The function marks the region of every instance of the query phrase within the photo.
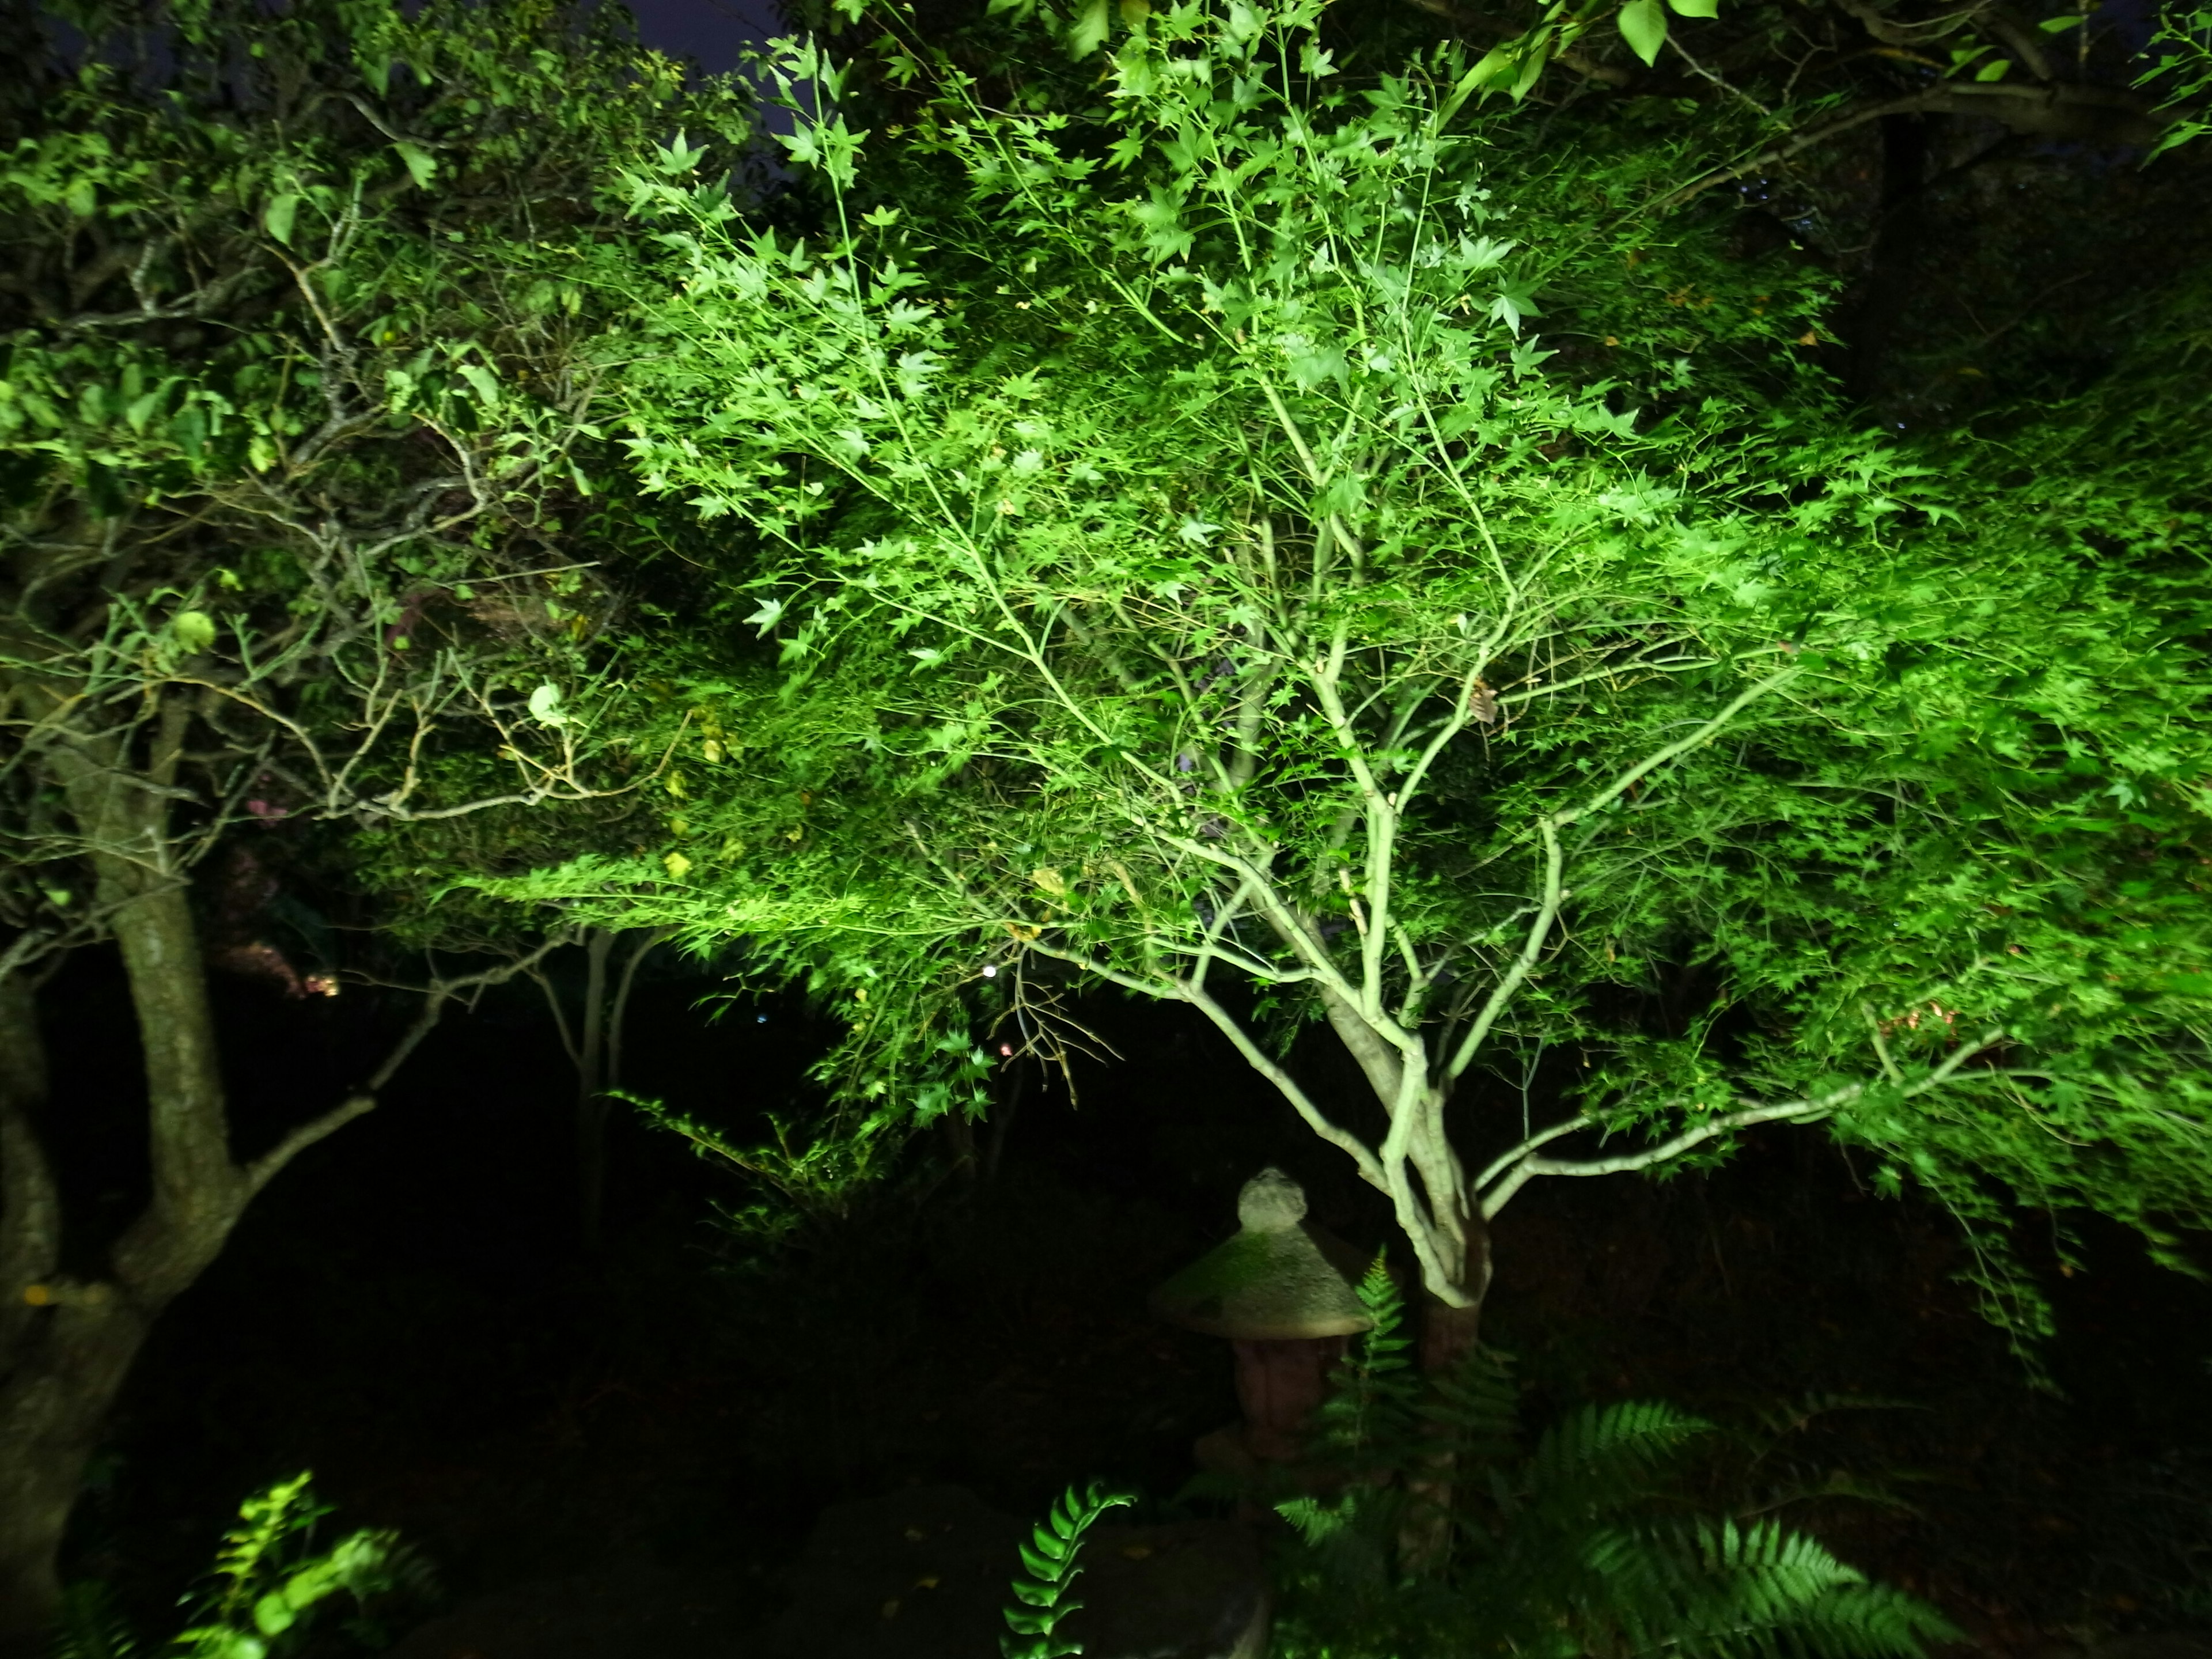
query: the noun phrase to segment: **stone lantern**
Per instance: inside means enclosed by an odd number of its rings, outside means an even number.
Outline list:
[[[1240,1231],[1158,1288],[1150,1298],[1152,1310],[1170,1323],[1232,1340],[1243,1424],[1202,1437],[1195,1449],[1201,1468],[1249,1475],[1258,1464],[1292,1462],[1300,1453],[1304,1427],[1325,1395],[1328,1371],[1344,1350],[1344,1339],[1372,1325],[1353,1287],[1367,1265],[1358,1250],[1305,1220],[1307,1200],[1298,1184],[1272,1166],[1249,1180],[1239,1194]]]

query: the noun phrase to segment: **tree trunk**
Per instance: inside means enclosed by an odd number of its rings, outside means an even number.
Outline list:
[[[602,1243],[605,1163],[605,1128],[608,1112],[606,1054],[606,985],[608,961],[617,934],[612,929],[593,928],[586,939],[586,975],[575,1061],[578,1082],[575,1127],[580,1243],[586,1253],[597,1253]]]
[[[1418,1351],[1419,1369],[1432,1397],[1437,1385],[1450,1376],[1479,1343],[1481,1310],[1492,1276],[1490,1243],[1486,1224],[1471,1202],[1462,1204],[1455,1225],[1446,1231],[1455,1242],[1458,1282],[1452,1287],[1462,1300],[1447,1300],[1430,1288],[1421,1298],[1422,1312]],[[1449,1449],[1422,1458],[1407,1476],[1407,1488],[1414,1501],[1400,1538],[1401,1559],[1417,1572],[1440,1570],[1449,1553],[1456,1457]],[[1432,1197],[1454,1180],[1463,1188],[1464,1178],[1455,1158],[1426,1183]]]
[[[1880,205],[1871,255],[1850,314],[1848,385],[1862,402],[1880,404],[1889,388],[1888,370],[1895,341],[1911,301],[1925,232],[1923,187],[1932,141],[1932,117],[1916,114],[1887,116],[1881,120],[1882,168]]]
[[[80,1281],[63,1272],[59,1198],[37,1128],[49,1086],[30,986],[18,975],[0,983],[0,1659],[40,1654],[59,1596],[58,1556],[85,1464],[154,1319],[214,1261],[255,1190],[311,1137],[303,1131],[248,1169],[231,1158],[226,1106],[198,939],[168,834],[163,756],[174,754],[183,720],[164,720],[149,776],[131,769],[120,744],[61,752],[56,766],[96,876],[95,902],[106,914],[126,971],[144,1060],[152,1188],[145,1208],[109,1249],[106,1273]]]
[[[0,1320],[0,1659],[40,1654],[59,1596],[58,1556],[86,1462],[153,1321],[217,1255],[258,1183],[228,1158],[221,1081],[196,934],[181,886],[155,882],[129,860],[100,856],[101,902],[119,902],[113,925],[128,973],[145,1056],[154,1181],[147,1206],[111,1249],[106,1275],[81,1282],[62,1273],[59,1203],[35,1122],[46,1095],[46,1066],[29,988],[18,975],[0,988],[0,1265],[5,1267],[6,1318]]]
[[[94,1297],[109,1286],[63,1287],[60,1293],[88,1298],[82,1304],[44,1307],[31,1336],[0,1358],[0,1656],[17,1659],[44,1654],[59,1604],[58,1552],[87,1462],[100,1443],[106,1417],[150,1327],[150,1318],[131,1305]]]
[[[538,977],[578,1081],[574,1121],[580,1243],[586,1255],[596,1253],[602,1244],[606,1175],[606,1127],[613,1091],[623,1086],[623,1044],[628,1008],[638,971],[646,957],[667,937],[665,930],[651,930],[638,937],[623,963],[610,1000],[607,981],[611,955],[622,930],[593,928],[586,934],[586,972],[580,1025],[572,1028],[553,981],[541,974]]]
[[[1481,1305],[1480,1298],[1470,1305],[1454,1306],[1432,1297],[1425,1297],[1419,1353],[1419,1368],[1426,1378],[1435,1379],[1449,1376],[1479,1342]]]

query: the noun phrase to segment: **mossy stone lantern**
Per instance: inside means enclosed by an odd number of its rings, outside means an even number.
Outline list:
[[[1359,1251],[1305,1220],[1307,1200],[1299,1185],[1272,1166],[1247,1182],[1239,1196],[1240,1231],[1158,1287],[1150,1298],[1153,1312],[1172,1323],[1232,1340],[1243,1425],[1202,1437],[1196,1449],[1202,1467],[1249,1472],[1254,1461],[1283,1463],[1298,1456],[1304,1425],[1325,1394],[1328,1370],[1343,1352],[1345,1339],[1372,1324],[1353,1287],[1365,1265]]]

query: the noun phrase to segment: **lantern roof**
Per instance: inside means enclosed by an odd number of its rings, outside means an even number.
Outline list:
[[[1370,1328],[1372,1322],[1353,1288],[1365,1265],[1358,1250],[1305,1220],[1307,1204],[1302,1188],[1279,1170],[1270,1166],[1248,1182],[1238,1197],[1240,1231],[1158,1287],[1150,1298],[1152,1310],[1170,1322],[1210,1334],[1252,1340],[1308,1339],[1353,1334]]]

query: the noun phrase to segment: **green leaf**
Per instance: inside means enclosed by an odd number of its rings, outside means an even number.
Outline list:
[[[170,623],[172,635],[180,650],[186,655],[198,654],[212,647],[217,630],[214,620],[204,612],[195,609],[179,612]]]
[[[297,1621],[298,1611],[290,1605],[285,1594],[280,1590],[263,1596],[253,1605],[252,1616],[255,1626],[262,1635],[270,1637],[280,1635]]]
[[[298,191],[284,191],[272,198],[264,210],[263,218],[264,226],[269,234],[281,245],[289,247],[291,242],[295,215],[301,198]]]
[[[393,145],[405,165],[416,187],[428,190],[435,177],[437,164],[435,158],[419,145],[405,141],[398,141]]]
[[[497,381],[492,374],[480,365],[471,363],[459,365],[459,372],[475,391],[487,409],[496,410],[501,404],[501,395]]]
[[[1085,0],[1083,9],[1067,30],[1066,45],[1071,57],[1079,61],[1087,58],[1103,45],[1109,33],[1110,15],[1109,0]]]
[[[1648,66],[1653,65],[1667,36],[1668,21],[1660,0],[1632,0],[1620,10],[1617,21],[1622,36],[1633,52]]]
[[[1522,323],[1524,318],[1543,314],[1535,302],[1533,292],[1525,281],[1510,277],[1501,280],[1498,293],[1490,304],[1487,313],[1491,319],[1504,323],[1517,338]]]
[[[527,703],[531,714],[543,724],[551,727],[558,727],[567,723],[567,717],[559,712],[561,693],[558,688],[550,683],[541,684],[532,691]]]
[[[2012,66],[2011,59],[2000,58],[1985,64],[1975,74],[1974,80],[1978,82],[1992,82],[2002,79],[2009,71]]]

